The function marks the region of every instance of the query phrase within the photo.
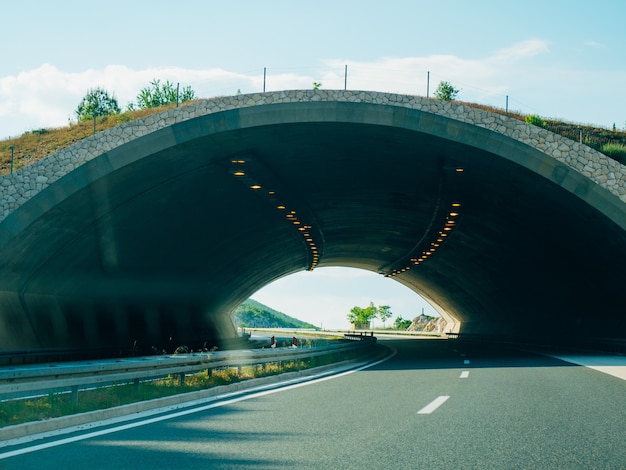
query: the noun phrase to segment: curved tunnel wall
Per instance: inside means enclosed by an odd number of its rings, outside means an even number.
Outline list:
[[[474,332],[542,334],[556,329],[576,335],[604,333],[597,319],[608,319],[613,334],[624,334],[624,315],[617,298],[624,282],[624,167],[583,146],[519,122],[455,104],[379,93],[310,91],[272,93],[202,102],[100,134],[0,182],[5,194],[0,235],[2,289],[0,335],[8,348],[95,344],[162,343],[174,335],[178,341],[200,344],[233,334],[226,315],[260,287],[286,274],[325,265],[355,266],[389,275],[431,300],[455,327]]]

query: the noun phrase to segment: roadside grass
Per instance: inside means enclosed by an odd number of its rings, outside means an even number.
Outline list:
[[[79,391],[77,398],[73,403],[71,393],[52,393],[34,398],[0,401],[0,427],[14,425],[103,409],[180,394],[212,388],[253,379],[308,369],[358,357],[358,351],[349,352],[335,353],[293,361],[287,361],[216,370],[212,370],[210,374],[206,370],[198,373],[186,375],[181,385],[179,375],[171,375],[156,380],[141,382],[137,389],[133,383],[120,384]]]

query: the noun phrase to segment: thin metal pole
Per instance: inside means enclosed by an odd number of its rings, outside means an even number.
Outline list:
[[[430,77],[430,73],[428,70],[427,75],[427,99],[429,96],[429,91]]]
[[[266,91],[266,67],[264,67],[263,82],[263,93],[267,92]]]
[[[94,113],[93,129],[93,133],[95,136],[96,132],[96,125],[97,115],[95,114]]]
[[[14,155],[14,145],[10,146],[11,150],[11,156],[10,167],[10,171],[11,175],[13,173]]]
[[[347,79],[348,67],[346,63],[345,67],[344,78],[344,90],[347,90]]]
[[[506,115],[508,115],[509,100],[509,96],[507,94],[506,96]]]
[[[177,86],[176,99],[176,106],[178,109],[179,105],[179,84],[180,86],[179,82],[177,82]]]

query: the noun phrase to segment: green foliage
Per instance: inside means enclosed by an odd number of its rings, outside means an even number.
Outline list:
[[[150,86],[142,89],[137,96],[137,106],[139,109],[152,108],[172,103],[189,101],[195,99],[195,93],[189,85],[178,92],[176,86],[168,80],[162,84],[159,79],[154,79],[150,82]],[[134,103],[129,104],[129,110],[134,109]]]
[[[308,328],[317,329],[314,325],[304,322],[272,309],[252,299],[248,299],[238,307],[233,316],[233,320],[236,327],[261,328]]]
[[[525,121],[526,123],[534,125],[538,127],[545,128],[547,127],[547,124],[545,120],[539,116],[534,114],[526,116]]]
[[[601,152],[623,164],[626,164],[626,145],[621,143],[610,142],[605,144],[600,148]]]
[[[40,128],[38,129],[34,129],[30,131],[31,134],[42,135],[46,134],[50,131],[48,129],[44,128]]]
[[[392,316],[392,313],[390,309],[390,306],[386,305],[382,305],[384,306],[378,306],[377,311],[377,315],[379,319],[383,322],[383,326],[384,326],[386,321]]]
[[[78,121],[81,122],[91,120],[96,117],[117,114],[121,112],[116,98],[105,90],[101,88],[95,88],[89,90],[82,100],[75,111]]]
[[[320,82],[313,82],[313,90],[318,90],[322,85],[322,83]]]
[[[378,310],[374,304],[371,302],[367,307],[363,308],[356,306],[352,308],[347,316],[349,322],[354,325],[369,325],[370,321],[377,316]]]
[[[394,328],[400,330],[407,330],[410,326],[412,322],[411,320],[407,320],[403,319],[400,315],[395,319],[394,324]]]
[[[146,400],[151,400],[188,392],[203,390],[214,387],[236,383],[255,378],[302,370],[359,357],[359,351],[331,353],[295,361],[281,361],[260,366],[251,365],[242,367],[213,370],[210,375],[205,371],[186,375],[182,385],[179,374],[173,374],[158,380],[142,382],[138,392],[132,383],[100,387],[80,391],[77,403],[72,403],[71,395],[66,393],[50,394],[38,398],[9,400],[3,402],[0,408],[0,427],[35,421],[114,407]]]
[[[435,92],[435,98],[439,100],[446,101],[450,101],[456,99],[460,90],[455,88],[453,85],[446,81],[443,81],[439,83],[437,88]]]

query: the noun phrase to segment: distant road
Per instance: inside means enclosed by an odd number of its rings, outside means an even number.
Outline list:
[[[394,357],[371,368],[302,386],[288,387],[279,392],[259,393],[241,399],[232,397],[200,407],[198,412],[153,418],[143,425],[140,417],[135,421],[96,429],[78,430],[72,434],[12,447],[0,447],[0,470],[53,468],[134,469],[214,468],[235,469],[309,468],[314,469],[626,469],[626,380],[551,357],[515,350],[498,350],[454,341],[397,339],[380,341],[397,351]],[[67,442],[58,446],[55,439]]]

